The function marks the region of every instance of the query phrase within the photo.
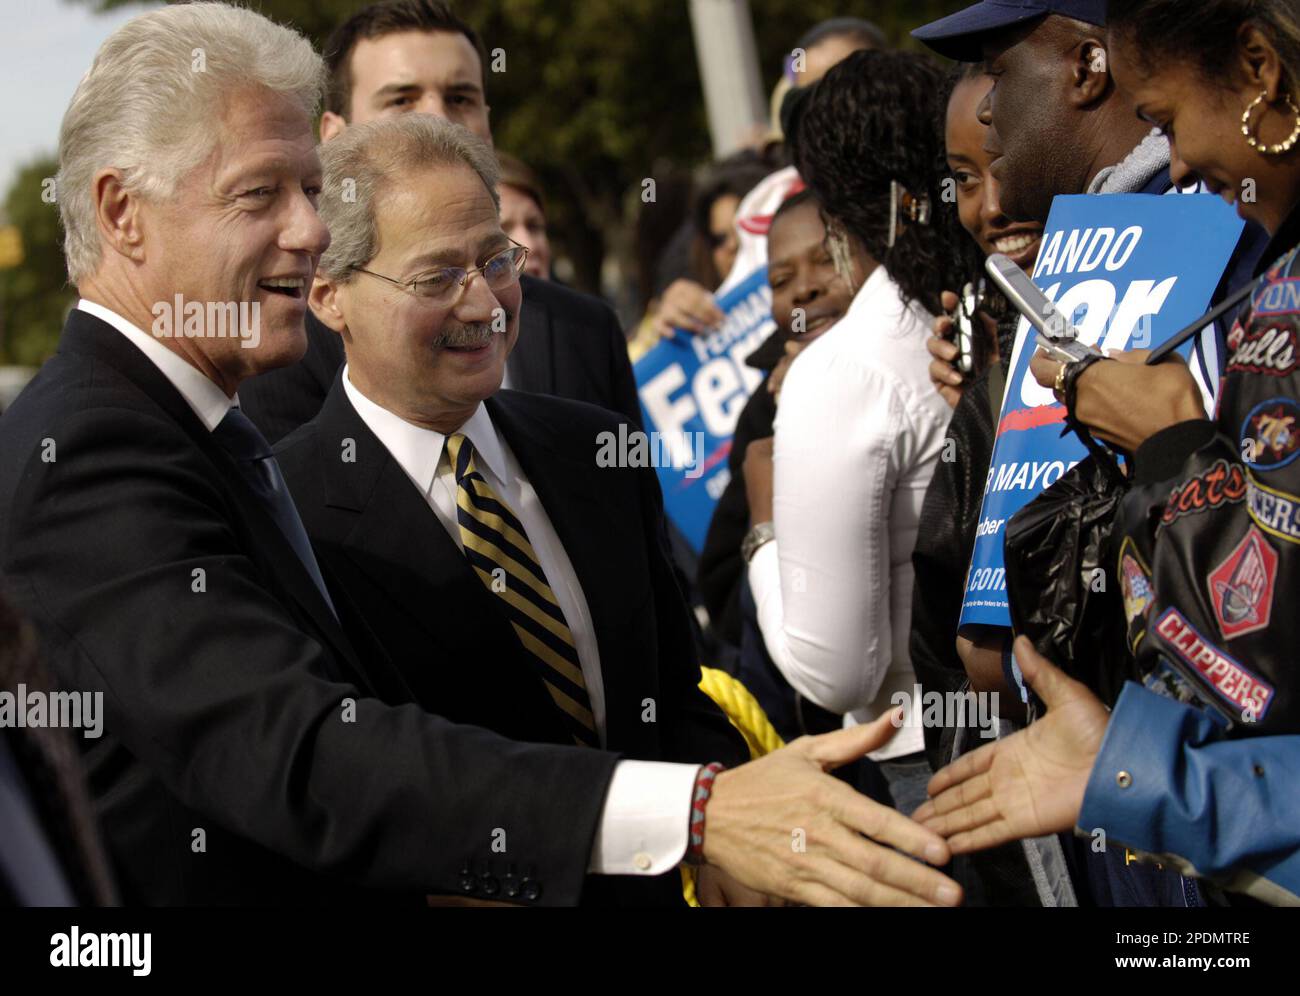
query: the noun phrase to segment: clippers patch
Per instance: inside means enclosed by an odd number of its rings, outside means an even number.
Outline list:
[[[1260,721],[1266,715],[1274,695],[1274,689],[1226,653],[1209,642],[1175,608],[1169,608],[1161,616],[1154,631],[1176,656],[1202,677],[1218,696],[1235,707],[1245,722]]]

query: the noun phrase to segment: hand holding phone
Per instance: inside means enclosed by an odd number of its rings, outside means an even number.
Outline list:
[[[1057,362],[1070,363],[1090,355],[1104,355],[1096,347],[1085,344],[1078,339],[1078,331],[1018,266],[1004,254],[991,254],[986,261],[986,269],[992,279],[1022,315],[1027,318],[1039,334],[1038,345]]]

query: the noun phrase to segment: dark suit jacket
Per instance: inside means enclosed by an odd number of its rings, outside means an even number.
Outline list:
[[[552,282],[524,276],[520,278],[523,291],[519,338],[507,364],[509,384],[518,390],[585,401],[619,413],[640,425],[640,408],[623,332],[613,311],[599,299],[573,291]],[[248,379],[239,388],[241,407],[273,444],[316,416],[345,358],[341,337],[318,321],[309,309],[307,316],[308,350],[298,363]]]
[[[37,624],[47,656],[65,689],[104,692],[105,732],[84,754],[89,781],[124,901],[157,904],[352,903],[432,893],[477,893],[493,859],[494,828],[508,828],[511,857],[533,879],[521,898],[545,904],[573,904],[579,897],[615,754],[517,742],[482,729],[456,726],[415,706],[406,678],[375,648],[353,648],[282,533],[209,432],[156,367],[115,329],[81,311],[69,316],[59,350],[0,420],[0,565],[15,600]]]
[[[514,740],[561,744],[571,742],[535,668],[498,605],[417,488],[348,402],[340,374],[317,417],[277,446],[277,456],[321,561],[382,644],[423,708],[452,720],[484,726]],[[486,401],[489,414],[534,487],[578,576],[595,627],[605,693],[608,748],[635,759],[736,764],[748,759],[746,746],[718,708],[698,688],[700,673],[685,601],[673,575],[666,548],[659,485],[652,469],[598,468],[595,458],[600,432],[617,432],[622,419],[588,404],[507,390]],[[651,880],[592,878],[588,897],[627,903],[682,902],[676,874]],[[346,440],[353,440],[355,462],[340,460]],[[653,701],[654,722],[642,718]]]

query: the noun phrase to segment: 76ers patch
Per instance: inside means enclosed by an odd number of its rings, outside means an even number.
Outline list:
[[[1246,535],[1224,562],[1208,575],[1207,581],[1214,611],[1224,637],[1228,640],[1268,627],[1274,594],[1278,557],[1259,529],[1252,525]]]
[[[1237,661],[1210,643],[1173,607],[1164,611],[1155,626],[1155,631],[1161,639],[1184,663],[1188,665],[1222,698],[1236,707],[1245,722],[1261,721],[1267,713],[1274,694],[1273,687],[1245,668]]]
[[[1243,459],[1254,469],[1264,472],[1273,471],[1288,465],[1300,457],[1300,406],[1292,398],[1274,398],[1253,407],[1242,424],[1241,437]]]

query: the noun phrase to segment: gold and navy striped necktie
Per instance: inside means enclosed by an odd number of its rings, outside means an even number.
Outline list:
[[[574,638],[521,522],[489,486],[475,465],[473,444],[462,433],[456,433],[446,437],[447,455],[457,483],[457,519],[465,556],[484,584],[500,598],[500,603],[523,647],[529,652],[552,699],[559,708],[575,743],[599,747],[599,740]]]

